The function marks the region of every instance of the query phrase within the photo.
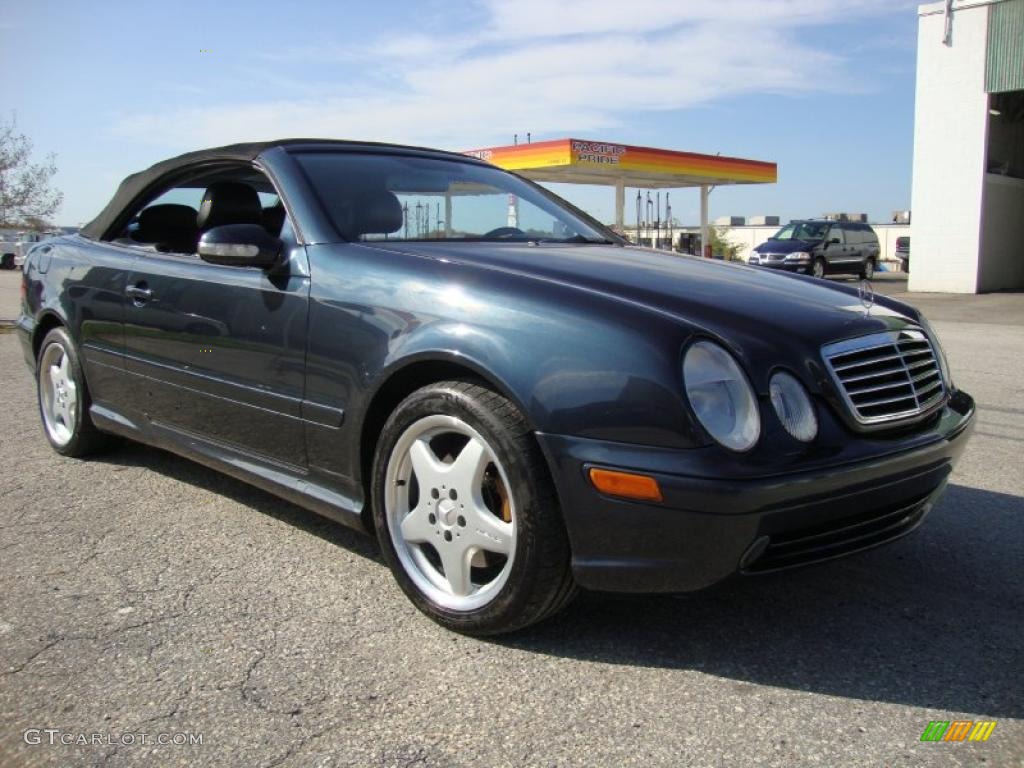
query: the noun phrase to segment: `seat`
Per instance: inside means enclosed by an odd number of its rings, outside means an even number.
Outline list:
[[[262,224],[263,211],[257,191],[246,183],[226,181],[211,184],[204,193],[196,221],[200,233],[204,233],[214,227],[231,224]]]
[[[147,207],[139,214],[137,228],[131,238],[138,242],[152,245],[160,252],[196,253],[199,230],[197,224],[197,210],[191,206],[178,204],[159,204]]]
[[[278,201],[275,205],[262,209],[262,224],[269,234],[275,237],[280,237],[286,216],[286,212],[282,202]]]

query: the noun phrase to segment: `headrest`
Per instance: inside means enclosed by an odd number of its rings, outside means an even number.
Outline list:
[[[286,212],[282,202],[278,201],[275,205],[262,209],[262,222],[265,229],[274,237],[279,237],[281,233],[286,216]]]
[[[351,209],[351,219],[344,234],[351,239],[357,239],[360,235],[371,234],[389,234],[397,231],[403,226],[403,213],[401,205],[393,193],[383,189],[359,191],[352,200]]]
[[[132,237],[138,242],[154,244],[158,250],[190,253],[195,251],[198,234],[196,210],[190,206],[178,204],[157,204],[144,209],[139,215],[137,228]]]
[[[257,191],[247,184],[236,182],[217,182],[209,186],[205,191],[196,221],[199,228],[204,231],[225,224],[261,224],[262,208]]]

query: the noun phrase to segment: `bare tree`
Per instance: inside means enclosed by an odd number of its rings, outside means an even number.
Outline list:
[[[33,144],[29,138],[17,131],[16,120],[12,120],[0,122],[0,227],[34,226],[45,225],[45,220],[58,210],[63,200],[63,193],[51,187],[51,181],[56,172],[55,157],[50,153],[42,163],[31,163]]]

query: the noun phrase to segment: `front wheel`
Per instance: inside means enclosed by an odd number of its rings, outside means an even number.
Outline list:
[[[874,270],[874,260],[869,258],[864,261],[860,271],[860,278],[869,280],[873,278]]]
[[[46,437],[55,451],[65,456],[80,457],[93,453],[105,446],[108,438],[96,429],[89,414],[90,398],[75,345],[65,329],[58,327],[50,331],[45,337],[40,348],[36,369],[38,406]]]
[[[471,381],[449,381],[421,388],[403,401],[388,420],[378,442],[373,473],[373,516],[382,552],[402,589],[417,608],[444,627],[467,634],[486,635],[512,631],[541,620],[561,609],[575,594],[568,541],[547,466],[523,417],[508,399]]]
[[[812,275],[816,278],[825,278],[826,270],[825,260],[821,257],[817,257],[812,264]]]
[[[0,268],[7,270],[11,270],[15,269],[15,258],[14,254],[4,254],[0,263]]]

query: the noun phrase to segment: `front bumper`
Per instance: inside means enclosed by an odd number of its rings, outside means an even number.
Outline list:
[[[860,461],[797,471],[736,478],[713,476],[699,449],[688,451],[658,449],[543,433],[537,435],[554,471],[573,552],[573,571],[578,584],[589,589],[630,592],[677,592],[699,590],[736,573],[761,573],[827,560],[894,540],[917,527],[940,495],[974,425],[974,402],[966,393],[958,392],[929,428],[929,441]],[[658,480],[665,501],[659,504],[631,502],[602,495],[588,482],[587,471],[594,466],[648,473]]]
[[[807,262],[764,261],[757,263],[751,263],[751,266],[757,266],[765,268],[773,269],[804,274],[810,273],[811,269],[811,263]]]

